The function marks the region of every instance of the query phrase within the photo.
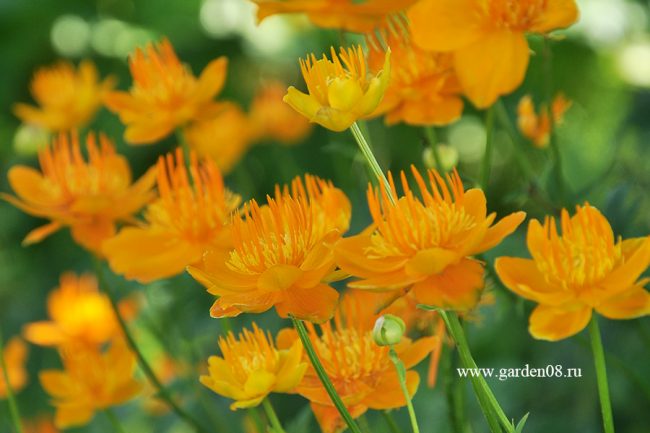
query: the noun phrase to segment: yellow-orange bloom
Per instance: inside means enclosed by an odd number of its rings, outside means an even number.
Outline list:
[[[184,130],[185,138],[190,146],[199,156],[213,160],[223,173],[229,173],[241,159],[249,148],[253,137],[252,127],[245,113],[236,104],[225,104],[223,109],[212,118],[194,123]]]
[[[91,421],[96,411],[122,404],[136,396],[141,388],[141,384],[133,378],[136,362],[134,355],[130,352],[123,340],[117,338],[106,352],[95,346],[76,346],[72,349],[62,349],[61,354],[64,370],[46,370],[39,373],[42,386],[52,398],[52,404],[56,408],[55,425],[59,428],[65,428],[84,425]]]
[[[260,20],[272,15],[286,13],[305,13],[315,25],[325,28],[331,28],[363,33],[371,31],[376,28],[385,26],[390,18],[404,10],[418,0],[368,0],[361,2],[354,0],[251,0],[259,6],[257,15]]]
[[[544,148],[548,146],[550,138],[551,124],[546,106],[542,105],[540,108],[540,114],[538,115],[535,109],[532,98],[526,94],[520,101],[518,105],[518,126],[522,134],[531,141],[537,148]],[[567,100],[562,94],[558,94],[554,99],[551,105],[551,111],[554,125],[558,125],[562,122],[564,114],[571,105],[571,101]]]
[[[510,93],[522,83],[528,66],[530,52],[525,33],[536,33],[545,34],[553,30],[568,27],[578,19],[578,10],[574,0],[421,0],[408,11],[414,42],[424,49],[439,52],[452,52],[456,72],[466,95],[478,108],[485,108],[493,104],[499,96]]]
[[[55,346],[67,344],[75,344],[98,345],[105,343],[119,333],[119,327],[109,300],[107,296],[99,291],[96,279],[92,274],[78,276],[70,272],[60,275],[60,285],[50,293],[47,303],[48,312],[51,320],[32,323],[25,326],[23,334],[26,339],[32,343],[47,346]]]
[[[212,356],[208,359],[209,367],[209,373],[200,377],[201,383],[216,393],[236,401],[230,405],[232,410],[254,407],[260,404],[271,392],[284,393],[291,393],[301,380],[307,368],[307,363],[302,360],[303,351],[300,342],[296,340],[291,346],[283,350],[277,349],[270,334],[267,335],[253,323],[253,330],[244,329],[237,339],[231,332],[226,338],[219,338],[219,346],[223,356]]]
[[[81,62],[77,70],[72,64],[64,62],[37,70],[31,83],[31,93],[39,107],[21,103],[14,105],[14,113],[25,123],[32,124],[53,132],[65,131],[82,127],[91,121],[97,111],[101,107],[105,94],[114,87],[115,81],[111,76],[100,82],[96,66],[90,61],[86,60]]]
[[[12,337],[4,347],[4,351],[0,354],[3,358],[7,369],[6,371],[11,389],[14,394],[22,390],[28,382],[28,375],[25,366],[28,353],[28,347],[19,337]],[[0,365],[0,399],[7,397],[8,393],[7,383],[5,381],[4,373]]]
[[[496,270],[503,283],[516,294],[539,304],[531,314],[529,328],[531,335],[538,339],[556,341],[575,335],[585,328],[591,318],[593,310],[610,319],[626,319],[650,315],[650,295],[644,288],[649,278],[640,278],[650,263],[650,236],[624,240],[615,237],[608,221],[596,208],[587,204],[577,207],[576,215],[570,217],[566,210],[562,211],[560,223],[562,234],[558,234],[555,219],[547,217],[542,225],[538,220],[531,220],[528,229],[527,243],[532,259],[505,257],[497,258]]]
[[[180,62],[168,39],[164,39],[156,46],[149,44],[144,51],[139,49],[130,57],[129,66],[134,82],[130,92],[110,92],[105,99],[108,108],[119,114],[121,120],[127,127],[124,137],[126,141],[132,144],[150,144],[165,137],[176,129],[196,120],[211,118],[221,109],[221,105],[213,100],[223,87],[226,76],[227,60],[224,56],[211,61],[197,79],[188,68]]]
[[[157,182],[159,197],[147,207],[144,214],[146,223],[140,226],[123,228],[117,235],[105,242],[103,251],[112,270],[130,279],[147,282],[172,276],[181,273],[186,266],[198,263],[207,249],[226,250],[232,248],[229,226],[232,213],[240,204],[240,197],[226,189],[221,173],[214,162],[207,160],[199,162],[192,153],[189,169],[185,164],[182,150],[178,148],[174,154],[159,157],[157,168]]]
[[[87,159],[83,158],[77,133],[61,134],[53,141],[52,145],[39,151],[39,160],[41,171],[25,166],[13,166],[8,173],[9,182],[18,197],[0,194],[2,198],[31,215],[50,219],[51,222],[30,232],[22,242],[26,245],[37,242],[65,226],[70,227],[72,236],[77,243],[96,253],[100,251],[102,242],[114,234],[116,221],[132,221],[132,215],[153,198],[152,187],[156,176],[151,170],[133,184],[127,158],[116,153],[113,144],[105,135],[100,134],[98,144],[94,133],[89,133],[86,138]]]
[[[429,186],[416,169],[411,167],[422,198],[417,198],[409,186],[405,173],[401,172],[401,181],[404,194],[393,204],[383,184],[380,192],[370,186],[368,192],[368,203],[374,223],[361,234],[340,240],[335,247],[336,261],[342,270],[361,279],[348,284],[353,288],[386,291],[393,291],[396,295],[412,289],[418,303],[460,310],[466,310],[474,306],[484,285],[482,264],[470,257],[496,246],[506,236],[514,231],[525,217],[525,212],[517,212],[507,216],[492,226],[497,214],[486,214],[486,200],[483,191],[479,189],[464,190],[462,182],[457,173],[447,175],[446,181],[434,170],[428,170]],[[389,172],[389,181],[394,198],[398,196],[392,176]]]
[[[251,126],[255,140],[271,139],[283,144],[295,144],[305,139],[312,129],[312,125],[300,114],[283,102],[283,97],[286,91],[286,86],[278,82],[270,82],[263,85],[258,91],[251,105],[249,116]]]
[[[385,115],[385,122],[390,125],[402,122],[413,125],[445,125],[457,120],[463,112],[463,102],[461,98],[461,88],[453,68],[453,56],[449,53],[435,53],[422,50],[405,37],[400,37],[391,32],[385,32],[383,38],[392,51],[392,63],[390,80],[382,101],[373,115]],[[378,70],[384,60],[385,52],[379,42],[370,37],[368,64],[371,70]]]
[[[300,62],[302,74],[307,86],[308,95],[290,86],[283,100],[294,109],[312,122],[334,131],[342,131],[348,128],[357,120],[369,116],[380,104],[389,81],[390,71],[390,49],[385,55],[382,69],[375,74],[368,70],[362,49],[358,46],[347,49],[341,48],[338,55],[332,46],[331,51],[331,61],[325,55],[319,60],[312,54]]]
[[[232,226],[234,249],[230,252],[214,249],[205,254],[202,263],[188,268],[191,275],[205,286],[211,294],[219,296],[211,310],[212,317],[236,316],[243,312],[262,312],[274,307],[282,318],[291,314],[303,320],[322,321],[330,318],[338,299],[338,292],[323,281],[335,270],[334,256],[331,247],[348,228],[351,212],[351,205],[344,193],[329,182],[307,174],[303,182],[301,178],[295,178],[290,187],[276,187],[275,198],[267,197],[268,205],[261,206],[254,200],[247,205],[243,215],[235,217]]]
[[[380,410],[391,409],[406,406],[406,401],[395,368],[388,355],[389,348],[385,346],[378,346],[373,338],[372,325],[368,323],[368,305],[361,303],[359,299],[346,295],[335,314],[334,319],[319,326],[320,332],[309,322],[308,327],[310,339],[321,362],[334,387],[353,418],[359,417],[369,409]],[[342,430],[346,426],[310,363],[304,377],[295,391],[308,399],[323,433],[334,433]],[[424,359],[435,345],[436,337],[427,337],[413,341],[405,337],[394,348],[407,369],[411,368]],[[410,395],[414,395],[419,384],[419,374],[414,371],[406,371],[406,382]],[[278,337],[278,344],[283,347],[297,340],[297,336],[294,330],[284,330]]]

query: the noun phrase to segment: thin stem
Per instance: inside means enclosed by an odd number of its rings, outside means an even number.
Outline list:
[[[510,137],[514,150],[513,154],[522,172],[527,179],[535,181],[535,172],[529,161],[523,153],[522,150],[522,146],[518,139],[518,134],[512,122],[505,106],[502,100],[498,100],[495,104],[496,113],[497,119],[501,125],[505,128],[506,132]]]
[[[553,97],[552,72],[552,53],[549,39],[545,37],[543,42],[544,78],[545,76],[544,85],[547,115],[549,120],[549,144],[553,155],[554,163],[554,170],[557,186],[559,192],[560,202],[563,203],[565,198],[566,188],[563,172],[563,168],[562,158],[556,134],[555,121],[552,110]]]
[[[270,401],[268,397],[263,400],[262,405],[272,427],[274,433],[285,433],[285,432]]]
[[[493,148],[495,110],[494,105],[487,109],[485,122],[486,126],[486,145],[480,172],[480,186],[484,191],[487,190],[490,176]]]
[[[303,322],[291,316],[292,323],[297,331],[313,367],[333,403],[352,433],[361,433],[361,431],[348,411],[333,385],[319,359],[308,335],[306,328]]]
[[[604,429],[605,433],[614,433],[614,424],[608,385],[605,359],[600,330],[598,324],[596,315],[593,315],[590,324],[589,330],[594,361],[597,379],[597,383],[600,401]]]
[[[432,126],[428,126],[423,128],[425,135],[427,141],[431,149],[435,165],[437,171],[442,174],[446,171],[443,167],[439,150],[437,140],[435,128]]]
[[[355,121],[350,128],[352,134],[357,142],[362,153],[371,170],[380,182],[382,182],[386,189],[388,196],[393,203],[396,199],[393,197],[390,185],[375,156],[369,144],[364,137],[357,123]]]
[[[455,353],[451,347],[443,352],[443,366],[442,370],[444,374],[444,385],[448,408],[448,414],[453,433],[464,433],[467,431],[465,422],[466,418],[464,412],[465,390],[464,383],[454,379],[455,364]]]
[[[391,345],[389,352],[389,356],[396,368],[400,385],[406,401],[410,420],[412,427],[414,433],[419,433],[419,428],[416,417],[410,394],[407,387],[406,380],[406,371],[404,365],[401,360],[392,346]]]
[[[505,414],[485,380],[482,376],[474,377],[473,375],[471,378],[473,388],[485,417],[493,433],[501,432],[503,427],[508,433],[512,433],[516,430]],[[465,335],[464,331],[456,313],[439,310],[440,314],[448,328],[449,332],[457,347],[461,361],[464,367],[476,369],[477,366],[471,354]]]
[[[171,410],[175,412],[178,416],[193,427],[197,432],[204,433],[209,433],[200,423],[193,418],[179,406],[176,403],[172,398],[168,390],[163,386],[137,345],[125,321],[120,312],[112,290],[105,280],[101,262],[95,257],[95,269],[99,283],[100,288],[108,297],[119,325],[129,346],[137,358],[141,368],[151,383],[158,391],[158,397],[166,403]]]
[[[253,407],[248,409],[248,413],[252,419],[254,426],[255,424],[255,429],[257,433],[266,433],[265,430],[265,426],[259,411],[257,407]]]
[[[7,368],[4,357],[4,346],[2,332],[0,328],[0,369],[2,370],[2,374],[6,387],[6,391],[9,408],[14,429],[16,433],[24,433],[20,419],[20,413],[10,381]]]
[[[399,427],[393,418],[391,412],[390,412],[386,410],[385,411],[381,411],[381,413],[384,419],[388,425],[391,432],[392,433],[402,433],[401,429]]]
[[[104,411],[115,432],[118,433],[125,433],[125,431],[122,427],[119,421],[119,420],[111,408],[106,408]]]

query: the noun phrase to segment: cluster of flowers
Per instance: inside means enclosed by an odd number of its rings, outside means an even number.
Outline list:
[[[442,173],[435,170],[388,173],[378,187],[369,185],[366,198],[372,221],[360,234],[347,236],[352,209],[347,196],[331,182],[308,174],[278,187],[262,202],[247,200],[226,188],[223,177],[245,147],[221,134],[227,128],[250,131],[250,137],[268,136],[287,141],[297,141],[309,131],[305,118],[336,132],[351,128],[359,119],[383,115],[387,123],[448,124],[462,115],[462,94],[482,109],[522,84],[530,55],[525,33],[544,33],[573,24],[578,14],[573,0],[420,0],[348,2],[325,0],[258,1],[260,18],[279,12],[306,12],[315,24],[368,34],[369,55],[359,47],[332,49],[330,58],[311,55],[300,63],[308,93],[290,87],[285,96],[273,85],[259,95],[247,116],[232,103],[213,100],[224,85],[227,61],[222,57],[210,63],[197,80],[178,59],[168,40],[135,52],[129,60],[134,84],[129,92],[113,92],[111,79],[99,83],[93,66],[83,62],[77,74],[69,65],[36,74],[33,91],[42,108],[16,107],[19,117],[57,132],[85,124],[103,101],[126,125],[125,140],[132,144],[154,143],[177,131],[189,147],[166,154],[138,180],[133,182],[128,162],[105,135],[85,135],[86,158],[76,132],[61,132],[39,154],[40,170],[24,166],[11,167],[8,177],[15,194],[1,197],[29,214],[50,220],[24,238],[29,245],[66,226],[74,240],[124,278],[146,283],[187,272],[216,298],[209,314],[218,319],[275,310],[280,317],[307,322],[308,346],[293,329],[284,329],[274,338],[256,326],[219,337],[220,356],[212,356],[200,383],[233,401],[232,410],[261,405],[270,393],[297,393],[308,400],[324,433],[340,432],[347,421],[317,367],[322,368],[351,418],[368,411],[405,407],[418,387],[419,375],[410,369],[431,353],[430,384],[435,380],[435,367],[444,337],[444,324],[437,313],[418,309],[422,305],[469,314],[485,294],[484,262],[475,257],[496,246],[525,220],[525,212],[516,212],[497,220],[495,213],[488,213],[485,194],[480,188],[466,188],[457,172]],[[538,304],[529,320],[533,337],[557,342],[585,329],[594,311],[613,320],[650,315],[650,298],[641,276],[650,263],[650,238],[617,239],[604,215],[587,203],[572,216],[563,209],[558,233],[555,217],[529,222],[527,242],[532,259],[499,257],[494,269],[507,289]],[[123,335],[123,322],[134,308],[115,306],[93,277],[65,274],[47,302],[51,321],[28,324],[23,334],[28,341],[59,348],[64,370],[40,372],[40,380],[57,410],[54,424],[62,428],[88,423],[95,411],[118,405],[141,393],[141,384],[132,377],[136,364],[134,343]],[[560,97],[538,117],[529,98],[520,103],[520,130],[542,147],[569,104]],[[23,365],[26,349],[19,340],[11,340],[4,355],[11,389],[19,390],[26,381]],[[410,336],[379,346],[372,326],[384,313],[401,317]],[[406,370],[403,377],[392,363],[393,350]],[[331,284],[347,279],[348,290],[342,295]]]

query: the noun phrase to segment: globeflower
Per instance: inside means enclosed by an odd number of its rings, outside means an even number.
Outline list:
[[[347,299],[344,295],[341,308],[337,309],[334,319],[317,327],[307,322],[309,337],[322,364],[335,389],[353,418],[358,418],[369,409],[378,410],[392,409],[407,406],[395,368],[388,355],[389,347],[376,345],[373,335],[373,324],[367,322],[367,306],[354,299]],[[308,399],[319,425],[324,433],[334,433],[342,430],[345,424],[322,384],[311,363],[296,390],[297,393]],[[406,369],[412,368],[426,357],[435,343],[436,337],[425,337],[414,341],[404,336],[400,342],[393,346]],[[295,342],[297,338],[295,330],[285,329],[278,336],[278,345],[283,348]],[[419,374],[414,371],[406,371],[406,385],[410,395],[414,396],[419,384]]]
[[[201,263],[187,268],[191,275],[207,288],[208,292],[219,297],[212,306],[211,315],[216,318],[236,316],[244,312],[261,313],[273,307],[282,318],[291,315],[303,320],[322,321],[330,319],[338,299],[338,292],[326,283],[327,278],[335,269],[334,256],[331,247],[348,228],[351,211],[351,205],[345,194],[329,182],[306,174],[304,181],[299,177],[283,189],[276,187],[275,197],[267,197],[267,205],[261,206],[254,200],[248,203],[242,212],[235,216],[232,224],[233,250],[212,249],[205,254]]]
[[[526,38],[527,33],[546,34],[554,30],[568,27],[578,19],[578,10],[574,0],[517,0],[422,0],[409,9],[408,14],[414,42],[425,50],[452,53],[454,67],[466,95],[479,108],[489,107],[502,95],[510,93],[522,83],[528,66],[530,51]]]
[[[38,126],[52,132],[63,132],[82,127],[91,121],[97,111],[102,106],[104,96],[116,85],[113,76],[100,81],[96,67],[91,61],[85,60],[80,63],[77,69],[70,63],[62,62],[52,66],[41,68],[36,72],[30,86],[31,93],[38,105],[37,107],[21,103],[15,104],[14,109],[16,116],[26,123]]]
[[[341,48],[338,56],[332,46],[331,51],[332,61],[324,55],[319,61],[313,54],[300,62],[302,74],[307,85],[308,95],[290,86],[283,100],[294,109],[312,122],[334,131],[342,131],[350,127],[355,121],[368,116],[375,111],[381,101],[389,81],[390,71],[390,49],[385,55],[382,69],[375,74],[368,71],[364,54],[360,46],[346,49]]]
[[[272,15],[284,13],[305,13],[314,24],[321,27],[339,29],[354,32],[365,33],[386,25],[391,16],[398,14],[418,0],[369,0],[362,2],[351,0],[251,0],[259,6],[257,16],[260,21]]]
[[[152,186],[155,180],[155,172],[149,171],[133,184],[127,159],[116,153],[112,143],[105,135],[100,134],[98,143],[95,134],[91,132],[86,137],[87,160],[82,155],[77,133],[60,134],[50,146],[39,151],[40,171],[26,166],[14,166],[8,172],[9,183],[18,197],[0,193],[2,198],[30,215],[50,219],[51,222],[32,231],[24,239],[23,244],[27,245],[38,242],[64,226],[70,227],[73,239],[85,248],[99,254],[102,242],[113,235],[117,221],[131,222],[134,214],[153,198]]]
[[[179,274],[189,265],[197,264],[206,250],[211,249],[228,251],[232,246],[229,225],[232,212],[239,206],[240,198],[225,187],[222,175],[215,163],[209,160],[200,161],[193,153],[188,168],[185,163],[182,149],[178,148],[175,153],[160,157],[156,166],[158,196],[144,211],[145,224],[124,228],[115,236],[104,243],[103,251],[112,270],[128,278],[143,282],[149,282]]]
[[[542,105],[540,109],[540,114],[538,115],[535,109],[532,98],[526,94],[520,101],[518,105],[518,117],[517,121],[519,129],[524,136],[530,140],[537,148],[544,148],[548,146],[551,132],[551,124],[546,106]],[[567,100],[562,94],[558,94],[553,100],[551,107],[551,114],[553,117],[553,124],[557,125],[562,122],[564,114],[571,106],[571,101]]]
[[[4,351],[0,354],[3,358],[7,369],[6,371],[9,382],[9,386],[14,393],[21,391],[27,383],[28,379],[28,374],[25,365],[27,359],[28,349],[27,345],[18,337],[12,337],[4,347]],[[0,367],[0,399],[6,398],[9,390],[1,366]]]
[[[536,220],[531,221],[528,228],[527,243],[532,259],[505,257],[498,258],[495,265],[498,274],[504,285],[518,295],[538,303],[530,316],[529,331],[534,338],[555,341],[575,335],[586,327],[594,311],[610,319],[626,319],[640,317],[650,314],[650,294],[643,288],[649,279],[640,277],[650,264],[650,236],[624,240],[615,237],[607,220],[596,208],[586,204],[577,207],[574,217],[563,209],[559,223],[562,233],[558,233],[555,218],[547,217],[543,224]]]
[[[136,396],[141,388],[141,384],[133,378],[136,365],[135,357],[129,350],[123,340],[116,338],[106,352],[95,346],[78,346],[62,349],[61,354],[64,370],[46,370],[39,373],[41,385],[52,398],[52,404],[56,408],[55,425],[60,429],[85,425],[91,421],[96,411],[122,404]]]
[[[242,158],[250,146],[253,136],[251,123],[241,108],[234,104],[224,104],[224,108],[212,118],[196,122],[184,129],[184,136],[192,150],[200,157],[214,161],[221,172],[228,174]]]
[[[306,138],[312,129],[312,125],[300,114],[283,102],[283,97],[286,91],[286,86],[278,82],[270,82],[264,84],[258,91],[251,105],[249,117],[254,139],[259,140],[271,139],[283,144],[290,145],[295,144]]]
[[[389,32],[384,32],[383,39],[390,48],[392,57],[391,77],[383,99],[372,116],[384,115],[386,124],[392,125],[401,122],[412,125],[446,125],[458,119],[463,111],[462,91],[453,67],[453,56],[449,53],[436,53],[423,50],[412,43],[408,37],[401,37]],[[369,67],[373,70],[380,68],[385,56],[385,52],[380,43],[371,39],[368,61]]]
[[[171,44],[166,38],[156,45],[148,45],[145,50],[137,49],[128,61],[134,82],[130,92],[117,91],[109,93],[106,98],[106,104],[109,109],[119,114],[121,120],[127,127],[124,137],[127,142],[133,144],[149,144],[164,138],[178,128],[197,120],[210,118],[220,111],[223,106],[213,100],[223,87],[226,76],[227,58],[221,57],[210,62],[197,79],[188,68],[180,62]]]
[[[303,350],[299,340],[295,340],[287,349],[277,349],[270,335],[266,334],[253,323],[253,330],[244,329],[237,339],[231,332],[226,338],[219,338],[219,347],[223,356],[212,356],[208,359],[209,367],[209,373],[200,377],[201,383],[216,393],[236,401],[230,405],[232,410],[255,407],[261,403],[271,392],[284,393],[291,393],[301,380],[307,368],[307,363],[303,361]]]
[[[23,334],[28,341],[35,344],[47,346],[57,346],[73,344],[100,345],[119,334],[119,327],[108,297],[104,294],[99,292],[97,281],[91,273],[79,276],[69,272],[60,276],[60,285],[49,294],[47,304],[48,312],[51,320],[32,323],[25,326]]]
[[[335,247],[336,262],[343,271],[360,279],[347,284],[352,288],[392,292],[396,296],[412,290],[418,303],[457,310],[468,310],[476,304],[483,285],[483,264],[470,256],[486,251],[500,243],[503,238],[514,231],[525,217],[524,211],[510,214],[493,225],[497,214],[486,214],[486,200],[483,191],[479,189],[464,190],[462,182],[457,172],[447,175],[446,181],[434,170],[428,170],[428,185],[418,171],[412,166],[412,172],[420,191],[421,199],[417,197],[410,188],[404,172],[400,175],[404,194],[393,203],[386,188],[382,184],[381,191],[369,186],[367,197],[373,224],[360,234],[340,240]],[[391,174],[389,173],[390,188],[394,197],[399,197]]]

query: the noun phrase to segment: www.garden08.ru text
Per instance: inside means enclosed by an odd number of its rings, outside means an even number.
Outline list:
[[[459,377],[464,377],[469,378],[481,376],[485,378],[495,378],[504,381],[513,378],[578,378],[582,377],[582,373],[581,368],[565,368],[561,365],[548,365],[545,367],[530,367],[528,363],[524,367],[514,368],[502,368],[498,369],[492,368],[456,368]]]

